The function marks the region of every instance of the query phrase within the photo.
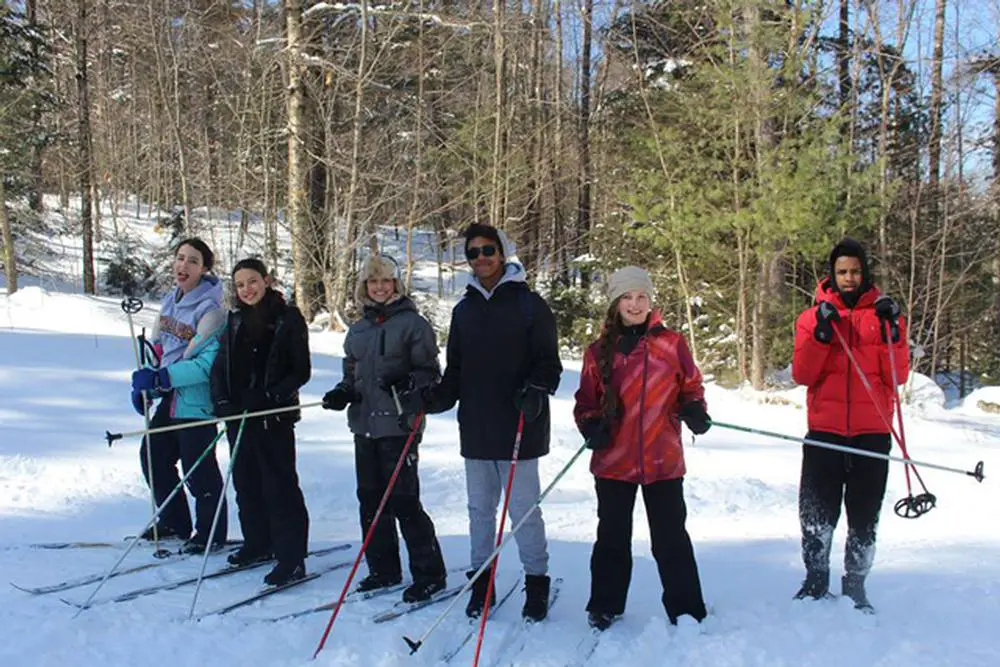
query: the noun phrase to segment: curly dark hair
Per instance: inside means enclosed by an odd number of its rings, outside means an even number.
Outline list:
[[[620,410],[619,399],[611,384],[616,344],[622,333],[622,324],[618,309],[620,297],[611,303],[606,313],[599,342],[599,356],[597,360],[603,387],[602,403],[601,408],[603,417],[608,423],[612,423],[617,417]]]

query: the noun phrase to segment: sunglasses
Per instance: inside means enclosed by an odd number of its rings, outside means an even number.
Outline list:
[[[493,257],[497,252],[497,247],[493,245],[487,245],[485,246],[468,248],[465,253],[467,260],[472,261],[476,260],[481,254],[485,257]]]

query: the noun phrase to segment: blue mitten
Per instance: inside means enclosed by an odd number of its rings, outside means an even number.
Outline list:
[[[154,369],[148,368],[143,368],[133,372],[132,377],[132,390],[142,392],[142,391],[151,392],[158,390],[166,390],[170,389],[170,380],[167,368]]]

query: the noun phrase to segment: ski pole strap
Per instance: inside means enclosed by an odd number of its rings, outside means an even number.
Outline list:
[[[156,353],[156,350],[153,344],[146,336],[146,331],[144,326],[138,338],[141,362],[142,366],[155,369],[159,369],[161,365],[161,361]]]
[[[977,463],[973,470],[965,470],[948,466],[885,454],[876,453],[812,439],[788,435],[776,432],[733,424],[719,421],[711,420],[711,425],[732,430],[779,439],[851,454],[929,468],[973,477],[977,482],[982,482],[984,478],[982,461]]]

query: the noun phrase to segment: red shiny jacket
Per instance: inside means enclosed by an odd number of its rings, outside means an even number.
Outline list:
[[[613,426],[611,443],[608,448],[593,452],[590,470],[597,477],[643,484],[684,477],[685,468],[678,411],[682,405],[692,401],[704,401],[702,377],[681,334],[665,327],[656,311],[651,314],[647,332],[627,356],[617,351],[614,357],[611,386],[618,394],[621,406],[620,417]],[[604,388],[599,367],[601,346],[599,341],[589,346],[585,353],[579,388],[575,395],[574,416],[578,425],[602,416],[601,406]]]
[[[832,324],[843,336],[873,390],[874,402],[837,338],[827,345],[814,339],[817,305],[801,313],[797,320],[792,371],[794,381],[807,387],[808,426],[810,431],[819,431],[847,436],[891,432],[878,410],[889,419],[893,418],[893,387],[888,345],[883,341],[880,331],[882,324],[874,310],[874,303],[881,293],[874,287],[862,294],[854,308],[849,310],[827,278],[816,287],[816,302],[826,301],[837,307],[841,320]],[[897,381],[902,384],[909,374],[909,355],[905,320],[901,317],[899,321],[900,341],[894,344],[894,359]]]

